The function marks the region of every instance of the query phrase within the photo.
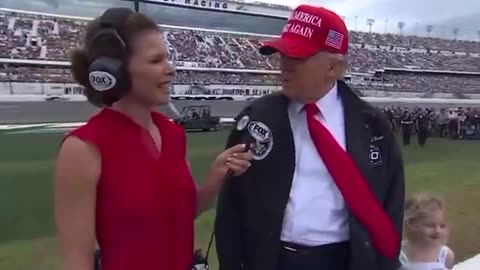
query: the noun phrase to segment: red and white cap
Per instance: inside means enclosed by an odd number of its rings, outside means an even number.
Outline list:
[[[306,58],[314,55],[320,51],[326,51],[346,55],[348,52],[348,30],[342,18],[334,12],[324,8],[307,5],[299,5],[293,12],[286,25],[280,38],[268,41],[260,48],[260,53],[264,55],[269,55],[278,52],[292,58]]]

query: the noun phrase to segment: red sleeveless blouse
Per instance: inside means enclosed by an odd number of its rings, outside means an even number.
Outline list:
[[[96,216],[96,228],[97,240],[102,252],[102,270],[184,270],[191,269],[194,247],[194,222],[196,211],[196,188],[186,158],[186,136],[184,130],[159,113],[152,112],[152,117],[162,136],[161,152],[157,151],[155,144],[148,132],[125,115],[112,109],[102,109],[99,113],[91,118],[86,125],[72,131],[68,136],[75,136],[96,146],[101,156],[101,175],[97,187]]]

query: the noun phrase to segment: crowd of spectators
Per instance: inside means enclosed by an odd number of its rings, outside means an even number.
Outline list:
[[[385,88],[391,91],[404,92],[423,92],[432,93],[436,92],[447,93],[453,93],[457,92],[466,93],[480,93],[480,76],[475,76],[431,74],[415,74],[407,73],[389,74],[387,73],[382,76],[385,84]]]
[[[476,139],[480,138],[480,109],[473,107],[460,107],[447,109],[443,108],[427,107],[423,108],[419,107],[407,107],[394,106],[390,107],[384,107],[383,110],[385,116],[389,121],[395,133],[402,133],[402,117],[409,115],[415,124],[412,126],[410,131],[415,135],[418,131],[417,120],[420,120],[420,116],[425,117],[427,122],[426,124],[429,136],[454,139]]]
[[[164,34],[169,48],[171,60],[179,67],[176,83],[212,85],[217,84],[275,85],[279,84],[278,75],[273,74],[185,71],[181,71],[181,67],[223,68],[257,70],[274,70],[278,68],[278,56],[267,57],[259,55],[257,49],[264,38],[253,35],[227,33],[171,28],[164,28]],[[350,32],[349,73],[373,73],[386,68],[395,68],[474,72],[480,72],[480,42],[373,33]],[[78,19],[0,11],[0,58],[16,59],[69,61],[69,51],[79,45],[86,25],[88,21]],[[442,75],[409,72],[398,74],[391,74],[385,71],[381,77],[382,84],[361,84],[359,88],[393,91],[434,92],[480,92],[480,76]],[[66,83],[73,81],[67,69],[46,67],[23,67],[4,65],[0,64],[0,81],[47,82],[55,82]]]
[[[347,82],[358,90],[377,90],[395,92],[414,92],[437,93],[480,93],[480,76],[452,75],[428,73],[390,73],[378,73],[369,80],[359,82],[355,80]],[[177,72],[174,83],[181,85],[200,85],[204,86],[215,85],[246,85],[269,86],[275,86],[280,84],[279,74],[244,73],[197,71],[177,70]],[[4,66],[0,66],[0,82],[61,83],[72,83],[74,82],[68,69],[64,68]]]
[[[72,83],[73,79],[71,77],[70,69],[62,68],[35,67],[22,66],[18,66],[0,65],[0,82],[10,82],[49,83]]]
[[[461,52],[467,52],[480,53],[480,42],[450,39],[444,39],[436,37],[422,37],[411,35],[401,35],[388,33],[386,34],[359,32],[352,31],[349,35],[350,42],[358,44],[366,44],[382,46],[394,46],[408,48],[418,48],[436,50],[441,50]]]

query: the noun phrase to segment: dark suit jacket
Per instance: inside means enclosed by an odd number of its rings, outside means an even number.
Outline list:
[[[285,208],[288,201],[295,165],[295,149],[287,109],[289,101],[283,94],[277,93],[254,100],[236,119],[240,119],[244,114],[249,114],[251,120],[260,121],[270,128],[273,138],[273,148],[269,155],[262,160],[254,161],[251,168],[242,176],[226,181],[220,194],[217,206],[217,214],[215,223],[217,252],[221,270],[276,270],[280,247],[280,238]],[[357,97],[343,81],[338,81],[338,90],[344,106],[347,150],[367,180],[373,192],[395,224],[401,236],[402,232],[404,201],[404,171],[401,150],[383,114]],[[351,245],[350,270],[397,270],[400,266],[398,258],[391,260],[380,255],[373,249],[366,229],[350,213],[350,241]],[[233,130],[228,139],[227,148],[239,142],[244,136],[243,131]],[[373,161],[370,155],[372,149],[380,154],[380,158]]]

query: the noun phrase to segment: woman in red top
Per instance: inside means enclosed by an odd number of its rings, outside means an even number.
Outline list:
[[[154,107],[167,104],[169,100],[169,84],[173,78],[175,70],[167,61],[167,48],[160,30],[154,22],[145,16],[127,9],[117,8],[107,10],[102,16],[89,23],[87,27],[84,48],[75,50],[72,55],[72,72],[76,81],[85,87],[88,100],[98,106],[104,107],[83,126],[71,132],[64,140],[57,160],[55,186],[55,212],[63,269],[68,270],[93,270],[94,252],[96,239],[102,252],[102,270],[191,270],[193,255],[194,218],[207,208],[220,188],[223,179],[229,169],[235,174],[242,174],[250,165],[251,153],[245,152],[245,145],[237,145],[220,154],[212,164],[202,187],[196,188],[186,160],[186,138],[184,130],[162,115],[154,111]]]

